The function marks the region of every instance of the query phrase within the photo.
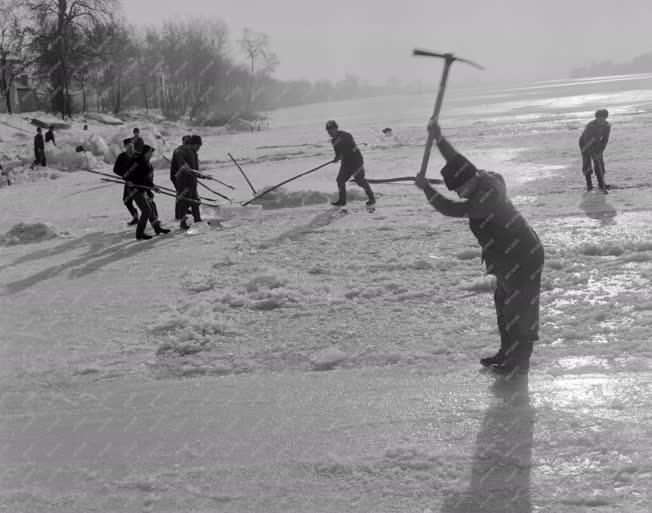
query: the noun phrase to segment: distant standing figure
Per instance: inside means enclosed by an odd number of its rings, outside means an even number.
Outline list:
[[[335,151],[335,157],[333,162],[341,162],[340,169],[336,179],[339,193],[338,201],[330,203],[334,206],[342,206],[346,205],[346,182],[351,179],[364,190],[368,198],[366,205],[370,207],[375,204],[375,199],[374,194],[369,184],[365,178],[365,174],[363,157],[350,133],[340,130],[336,122],[331,120],[326,123],[326,128],[327,132],[331,138],[331,142]]]
[[[131,138],[123,139],[124,151],[118,155],[115,164],[114,162],[113,172],[119,176],[124,178],[129,169],[133,163],[133,159],[135,154],[133,147]],[[132,216],[132,220],[126,224],[130,225],[134,225],[138,223],[139,217],[138,212],[133,203],[136,190],[129,187],[125,184],[123,192],[123,203]]]
[[[88,129],[88,125],[85,124],[83,128],[83,130],[87,131]]]
[[[141,136],[140,135],[140,131],[137,127],[133,129],[132,145],[133,143],[134,151],[137,153],[141,153],[143,152],[144,142]]]
[[[593,190],[591,175],[595,173],[598,183],[599,188],[606,194],[609,187],[604,178],[606,173],[603,157],[603,153],[609,140],[611,126],[606,120],[609,114],[606,109],[596,110],[595,119],[587,124],[579,140],[579,144],[582,156],[582,169],[585,176],[587,190]]]
[[[34,138],[34,151],[35,159],[30,168],[33,169],[35,165],[39,164],[44,167],[46,166],[46,160],[44,150],[44,139],[42,134],[42,130],[39,126],[37,129],[37,133]]]
[[[45,143],[49,142],[50,141],[52,142],[55,147],[56,145],[55,138],[53,130],[55,130],[54,129],[51,125],[45,135]]]

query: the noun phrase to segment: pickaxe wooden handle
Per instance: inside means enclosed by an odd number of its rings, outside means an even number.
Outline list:
[[[471,61],[455,57],[452,53],[441,54],[424,50],[415,49],[412,55],[419,56],[423,56],[436,57],[445,59],[444,68],[441,79],[438,94],[435,105],[434,112],[432,117],[437,121],[441,108],[442,104],[450,67],[456,60],[469,64],[480,69],[484,69],[483,67]],[[421,166],[419,173],[421,177],[425,176],[427,170],[431,149],[434,142],[434,136],[429,133],[427,139]]]

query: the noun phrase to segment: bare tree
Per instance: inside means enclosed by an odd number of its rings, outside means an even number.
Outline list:
[[[238,42],[241,50],[249,61],[250,68],[249,87],[247,104],[248,110],[252,110],[254,98],[254,82],[256,75],[255,63],[261,63],[263,75],[271,74],[278,65],[279,62],[275,54],[271,51],[270,44],[270,40],[267,34],[255,32],[248,28],[244,28],[242,37]]]
[[[117,0],[28,0],[26,5],[34,23],[29,29],[31,37],[31,48],[38,58],[37,62],[41,72],[50,82],[52,87],[52,103],[55,110],[60,110],[63,118],[66,114],[71,115],[70,96],[70,70],[75,67],[74,59],[79,55],[78,51],[82,33],[94,25],[107,21],[117,5]]]
[[[5,97],[7,112],[12,114],[11,90],[14,79],[25,72],[29,64],[24,48],[25,36],[25,28],[21,20],[24,14],[20,3],[16,0],[4,1],[0,2],[0,93]]]

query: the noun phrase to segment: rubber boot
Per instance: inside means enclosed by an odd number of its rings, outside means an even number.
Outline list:
[[[506,376],[513,376],[527,374],[529,370],[529,364],[533,346],[533,340],[523,340],[514,343],[506,353],[507,357],[502,363],[494,365],[490,368],[497,373]]]

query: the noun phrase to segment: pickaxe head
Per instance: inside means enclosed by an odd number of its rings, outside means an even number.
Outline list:
[[[414,56],[425,56],[442,58],[446,60],[449,65],[454,61],[458,61],[466,63],[479,69],[484,70],[485,68],[480,65],[469,60],[463,59],[455,56],[451,53],[446,53],[444,54],[423,50],[416,49],[412,51]]]

